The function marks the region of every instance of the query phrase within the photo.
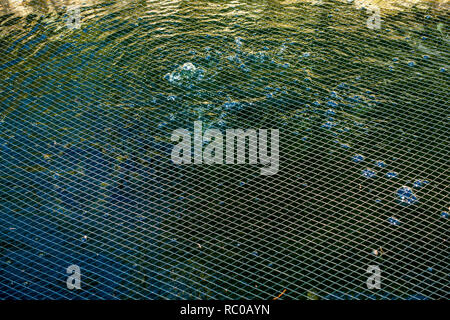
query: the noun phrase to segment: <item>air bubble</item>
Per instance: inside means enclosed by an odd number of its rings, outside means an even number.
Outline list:
[[[391,216],[388,220],[389,223],[396,226],[400,225],[400,221],[392,217]]]
[[[397,195],[398,199],[402,204],[406,204],[407,205],[413,204],[418,201],[411,188],[407,187],[408,186],[404,186],[397,190]]]
[[[376,176],[376,172],[369,169],[365,169],[362,171],[362,175],[367,178],[372,178]]]
[[[394,172],[388,172],[387,174],[386,172],[386,177],[389,178],[397,178],[398,176],[398,174]]]
[[[355,154],[352,158],[353,161],[359,163],[357,162],[362,162],[364,159],[365,158],[361,155],[357,154],[356,156]]]
[[[385,162],[378,160],[376,162],[375,160],[375,165],[378,167],[383,168],[387,167],[386,166]]]

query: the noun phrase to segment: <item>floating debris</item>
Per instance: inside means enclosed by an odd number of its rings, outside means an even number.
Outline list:
[[[277,297],[273,298],[273,300],[277,300],[278,299],[285,293],[287,289],[284,289]]]

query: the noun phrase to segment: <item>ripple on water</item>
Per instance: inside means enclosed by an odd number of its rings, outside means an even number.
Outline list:
[[[292,128],[298,136],[298,140],[311,140],[311,146],[320,146],[333,140],[338,141],[331,150],[340,149],[332,157],[349,157],[343,160],[351,166],[350,157],[353,164],[353,172],[357,178],[380,185],[373,186],[375,190],[370,195],[372,199],[371,208],[375,200],[378,217],[382,217],[384,225],[389,227],[388,222],[396,226],[401,223],[389,213],[389,205],[382,206],[391,191],[392,203],[396,200],[408,204],[418,201],[415,194],[424,182],[418,185],[416,179],[408,181],[409,188],[394,184],[396,180],[387,182],[387,178],[397,178],[390,159],[381,155],[367,158],[357,153],[361,152],[367,156],[378,152],[378,146],[371,146],[364,144],[379,131],[372,130],[372,119],[377,120],[381,118],[387,122],[377,122],[377,126],[380,130],[382,141],[384,129],[403,129],[408,133],[417,125],[422,112],[413,113],[415,107],[419,108],[424,107],[414,103],[419,95],[422,99],[427,95],[426,87],[432,87],[431,76],[438,76],[436,82],[447,76],[445,69],[449,67],[440,60],[432,40],[427,28],[417,33],[428,35],[427,47],[430,46],[429,56],[423,56],[418,52],[411,54],[409,45],[396,36],[399,45],[396,50],[387,49],[384,54],[376,55],[364,46],[356,46],[340,33],[324,31],[320,23],[317,29],[312,25],[299,29],[283,28],[293,17],[290,11],[288,16],[280,15],[274,25],[267,25],[272,31],[269,37],[255,37],[250,40],[242,39],[258,30],[253,29],[252,20],[242,15],[229,30],[226,25],[230,20],[224,19],[217,24],[211,22],[222,15],[223,11],[207,13],[203,16],[191,15],[188,10],[186,15],[168,15],[167,8],[162,8],[162,16],[155,10],[138,24],[144,28],[141,33],[142,37],[135,37],[136,28],[132,28],[133,34],[129,33],[130,29],[114,30],[114,26],[119,27],[122,22],[118,15],[108,16],[98,23],[100,34],[109,27],[108,34],[96,38],[96,20],[91,24],[86,20],[82,31],[89,31],[91,36],[87,37],[81,35],[83,41],[75,40],[76,31],[62,34],[57,41],[44,42],[35,34],[31,39],[39,40],[34,43],[21,39],[15,42],[11,56],[0,57],[0,69],[10,74],[10,79],[0,81],[5,90],[3,105],[17,106],[17,109],[9,114],[0,115],[0,129],[4,130],[12,125],[10,118],[23,112],[23,120],[37,123],[27,132],[33,134],[36,140],[28,139],[26,135],[12,127],[10,132],[3,132],[0,141],[0,156],[3,160],[1,174],[17,174],[11,179],[22,178],[25,170],[13,167],[9,170],[5,165],[6,159],[12,166],[20,162],[24,162],[35,153],[46,157],[45,161],[39,159],[39,163],[47,170],[39,180],[35,177],[36,173],[26,179],[31,182],[32,190],[26,193],[26,188],[14,189],[5,183],[1,186],[2,191],[15,191],[8,198],[19,197],[19,191],[24,190],[23,198],[8,202],[12,217],[20,216],[24,223],[11,224],[17,229],[10,238],[15,241],[20,237],[32,250],[46,248],[56,253],[62,250],[66,238],[74,239],[77,246],[90,250],[101,237],[110,236],[102,246],[106,251],[113,247],[115,252],[108,252],[122,261],[133,261],[133,266],[140,266],[134,256],[135,248],[129,246],[131,237],[137,236],[133,243],[156,248],[162,243],[164,252],[166,244],[159,240],[147,246],[146,241],[147,237],[140,238],[140,232],[133,232],[135,219],[146,225],[154,225],[155,229],[160,229],[159,224],[168,226],[172,214],[179,218],[183,209],[195,208],[195,204],[203,205],[210,194],[207,187],[215,187],[216,181],[223,177],[222,170],[208,172],[212,177],[200,185],[192,197],[182,197],[198,179],[193,176],[187,176],[193,171],[165,165],[165,160],[169,160],[173,144],[167,143],[164,137],[172,129],[187,123],[192,126],[192,120],[197,118],[204,121],[204,127],[237,128],[255,121],[254,126],[256,128],[271,124],[283,125],[282,129],[288,133],[290,122],[285,122],[285,113],[272,113],[272,110],[285,109],[289,112],[299,106],[307,112],[297,116],[296,126]],[[240,193],[255,191],[248,200],[259,201],[254,195],[269,193],[273,190],[264,190],[263,184],[255,183],[233,174],[225,177],[223,189],[218,183],[217,190],[233,188]],[[436,124],[430,129],[437,130],[429,137],[439,137],[442,131],[438,130],[440,117],[438,99],[428,99],[427,119]],[[185,263],[178,259],[179,255],[178,249],[173,249],[168,256],[164,256],[165,262],[160,265],[172,269],[182,265],[193,269],[196,263],[201,267],[201,260]],[[189,239],[183,238],[185,229],[165,228],[161,227],[162,241],[168,238],[179,239],[178,248],[188,243]],[[124,270],[126,274],[129,267],[117,262],[110,263],[110,256],[104,256],[101,263],[94,266],[103,273],[107,270]],[[428,218],[431,224],[437,220],[441,225],[447,223],[448,212],[441,212],[447,208],[440,206]],[[252,242],[243,243],[242,248],[255,244],[248,252],[244,248],[237,253],[246,252],[262,258],[264,242]],[[341,173],[339,168],[329,168],[320,178],[320,182],[330,181]],[[303,152],[306,148],[296,149],[292,146],[289,150],[291,155],[286,161],[287,167],[298,162],[297,152]],[[388,76],[388,71],[382,60],[386,60],[389,69],[396,71],[396,80],[391,72],[383,84],[371,71]],[[344,171],[342,175],[343,183],[336,187],[339,194],[345,195],[344,190],[346,184],[352,180]],[[413,72],[417,71],[417,90],[404,85]],[[398,145],[399,141],[393,139],[379,146],[387,153]],[[218,205],[233,207],[238,204],[236,199],[218,199]],[[65,234],[66,225],[86,220],[86,224],[80,225],[71,233]],[[106,273],[111,283],[127,283],[118,275]],[[348,55],[335,44],[342,40],[342,45],[352,46],[352,54]],[[288,38],[281,47],[280,36],[286,36],[286,32],[299,42],[292,44]],[[405,111],[401,108],[406,105],[414,117],[403,117],[401,121],[397,121]],[[320,206],[313,202],[311,216],[317,215],[320,219]],[[300,181],[300,187],[306,191],[312,188],[308,193],[314,192],[314,183],[309,185]],[[265,9],[262,17],[273,20],[270,12],[277,12],[276,6],[267,11]],[[276,258],[264,253],[265,261],[276,266]],[[225,257],[224,265],[230,265],[234,263],[235,254]],[[427,202],[441,201],[437,192],[435,196],[427,194]],[[91,72],[92,62],[103,65],[104,69]],[[412,149],[409,154],[419,154],[410,140],[404,140]],[[412,165],[417,172],[423,171],[420,162],[405,164]],[[442,150],[442,141],[433,142],[434,151]],[[23,89],[24,95],[13,95],[17,84]],[[54,140],[59,144],[49,151],[46,144]],[[42,239],[40,243],[26,237],[31,234],[38,236]],[[318,133],[315,129],[316,119],[323,126]],[[389,162],[386,170],[384,163],[373,161],[380,158]],[[244,11],[236,7],[233,11],[240,17]],[[273,200],[274,204],[286,199],[281,195]],[[16,29],[10,37],[4,39],[6,44],[15,37]],[[8,136],[15,133],[16,137],[6,145]],[[394,150],[396,155],[402,159],[403,150]],[[181,223],[189,222],[190,218],[183,214]],[[407,215],[398,215],[402,222],[406,224]],[[367,65],[354,61],[355,55],[362,61],[367,61]],[[23,205],[23,215],[13,211]],[[342,127],[347,125],[351,127],[351,133],[343,134],[347,131]],[[44,217],[50,220],[52,228],[44,224]],[[98,230],[98,234],[87,233],[80,230]],[[231,237],[233,243],[241,239],[241,235]],[[188,278],[190,269],[179,271]],[[389,109],[392,113],[392,117],[386,117],[384,112]],[[70,102],[75,95],[79,98],[76,104]],[[350,152],[347,156],[342,149],[351,147]],[[163,292],[168,286],[161,285],[158,292]],[[339,23],[340,15],[335,15],[332,19]],[[45,214],[33,214],[37,210],[45,210]],[[20,57],[16,59],[16,48],[24,50],[18,53]],[[417,60],[412,66],[408,66],[408,60]],[[52,72],[34,72],[40,69],[48,69]],[[102,219],[96,220],[97,215],[105,218],[106,228]],[[183,172],[179,178],[174,176],[174,172]],[[343,208],[337,213],[339,217],[347,209]],[[58,218],[53,219],[53,212],[59,212]],[[90,105],[102,101],[98,108]],[[292,167],[293,171],[301,171],[301,167]],[[55,265],[51,273],[57,272],[59,267]],[[238,277],[236,281],[244,282],[246,278]],[[27,197],[36,191],[36,198]],[[42,225],[43,230],[30,227]],[[248,17],[254,17],[258,12],[252,12]],[[312,29],[317,31],[316,35],[309,34]],[[440,181],[430,178],[434,185]],[[388,45],[393,38],[382,42]],[[319,111],[313,114],[310,106]],[[54,111],[56,115],[52,118],[47,118]],[[53,31],[44,31],[54,37]],[[434,159],[443,159],[439,153]],[[153,237],[160,231],[151,231]],[[388,57],[392,53],[400,58]],[[21,68],[19,64],[25,63],[27,67]],[[195,32],[190,32],[195,22]],[[363,24],[357,24],[362,29],[366,29]],[[433,231],[441,232],[442,226]],[[39,274],[33,274],[34,278],[39,279]],[[56,235],[61,235],[64,239],[57,239]],[[367,180],[360,177],[361,171]],[[255,101],[254,108],[249,101]],[[88,229],[81,229],[89,223]],[[153,266],[153,260],[146,263]],[[371,38],[373,31],[366,35]],[[186,16],[186,20],[182,19],[178,20],[182,16]],[[314,128],[304,130],[304,126]],[[290,182],[286,181],[286,186],[290,187]],[[312,218],[310,224],[317,223]],[[60,222],[64,222],[64,227],[60,227]],[[54,189],[52,182],[59,187]],[[364,137],[359,134],[370,133]],[[350,144],[339,143],[344,140]],[[289,87],[280,89],[284,84]],[[51,24],[58,27],[56,21]],[[15,73],[21,76],[15,79]],[[410,139],[405,133],[404,139]],[[109,234],[112,227],[115,232]],[[208,290],[216,291],[212,286]],[[81,144],[81,139],[88,144]],[[36,201],[36,206],[29,200]],[[170,242],[174,247],[177,242]],[[173,28],[178,25],[184,28]],[[345,80],[349,83],[338,83]],[[392,25],[393,20],[386,23]],[[342,18],[349,17],[346,13]],[[45,30],[39,27],[39,32]],[[234,32],[244,32],[239,35]],[[378,33],[382,38],[384,33]],[[283,57],[276,55],[284,53]],[[6,124],[1,122],[6,118]],[[307,160],[310,154],[307,150]],[[266,285],[273,286],[273,282]],[[315,154],[312,148],[311,155]],[[191,4],[195,6],[196,0]],[[162,299],[166,297],[161,293]],[[425,88],[420,87],[420,82]],[[198,234],[202,233],[201,227]],[[110,20],[114,20],[113,26]],[[116,293],[125,296],[120,292]]]

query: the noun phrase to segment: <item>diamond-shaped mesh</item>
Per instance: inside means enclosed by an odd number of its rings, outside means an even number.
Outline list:
[[[450,286],[448,206],[449,64],[448,1],[229,1],[0,1],[0,297],[4,299],[272,299],[283,293],[280,299],[403,299],[448,298]],[[260,164],[173,164],[171,133],[181,127],[193,133],[194,121],[202,121],[203,129],[278,129],[280,134],[279,173],[262,176]],[[66,269],[73,264],[81,268],[81,289],[68,290]],[[381,288],[367,288],[368,266],[378,266],[381,271]],[[379,27],[367,21],[378,10],[382,14]]]

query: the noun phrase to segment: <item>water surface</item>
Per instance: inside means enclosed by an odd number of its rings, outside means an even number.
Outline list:
[[[0,242],[0,297],[33,299],[52,298],[222,299],[249,298],[273,299],[286,289],[285,298],[439,298],[449,294],[448,220],[441,213],[448,210],[448,131],[449,65],[448,8],[442,3],[381,2],[381,29],[367,29],[368,12],[357,4],[327,0],[317,4],[304,1],[229,1],[134,1],[34,2],[1,1],[0,32]],[[192,129],[195,120],[202,120],[205,128],[276,128],[280,130],[280,172],[274,176],[261,176],[259,166],[177,166],[172,163],[170,135],[175,128]],[[82,291],[67,290],[65,269],[73,263],[82,267]],[[382,290],[367,290],[367,266],[379,265],[383,275]],[[67,5],[80,5],[80,28],[69,28]]]

